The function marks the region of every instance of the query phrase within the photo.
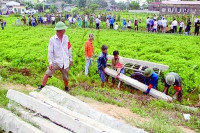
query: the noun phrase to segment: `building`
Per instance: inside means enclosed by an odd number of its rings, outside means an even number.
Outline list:
[[[24,6],[17,2],[13,1],[1,1],[0,4],[1,9],[0,7],[0,13],[3,14],[8,14],[6,15],[13,13],[15,13],[24,14],[26,9],[25,8]]]
[[[153,2],[150,4],[149,5],[148,10],[151,11],[160,11],[160,14],[190,14],[199,15],[200,13],[200,1],[164,1],[160,2]]]

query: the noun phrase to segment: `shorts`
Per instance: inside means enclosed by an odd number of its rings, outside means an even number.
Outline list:
[[[99,69],[98,72],[99,70],[99,75],[102,83],[103,82],[104,83],[107,75],[102,71],[104,70]]]
[[[51,77],[54,73],[56,70],[61,70],[59,71],[63,74],[62,75],[64,81],[68,81],[68,74],[69,68],[64,69],[59,67],[57,64],[53,63],[53,70],[49,70],[51,69],[48,67],[46,72],[46,76],[47,75]]]

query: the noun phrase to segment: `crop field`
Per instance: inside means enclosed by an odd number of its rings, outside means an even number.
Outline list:
[[[124,102],[116,101],[116,97],[126,94],[128,97],[130,88],[124,84],[124,91],[110,91],[109,85],[107,88],[99,88],[100,85],[99,76],[97,72],[96,58],[94,58],[93,66],[91,68],[89,77],[84,76],[85,59],[84,56],[84,45],[90,33],[95,35],[94,45],[95,49],[95,54],[99,55],[101,51],[101,45],[105,43],[108,47],[108,53],[111,54],[115,50],[119,50],[120,56],[154,62],[162,64],[169,65],[169,70],[162,73],[159,78],[158,90],[163,91],[163,84],[161,81],[165,74],[172,71],[178,73],[181,77],[183,81],[183,100],[182,104],[189,105],[195,105],[198,101],[198,95],[200,91],[200,38],[195,36],[190,36],[165,34],[141,33],[127,31],[99,30],[91,29],[69,28],[66,32],[70,39],[72,46],[74,64],[70,69],[70,88],[72,89],[71,93],[74,95],[81,95],[93,98],[100,101],[115,104],[119,106],[126,106]],[[40,85],[43,76],[48,66],[47,55],[47,51],[49,39],[55,34],[52,26],[39,26],[35,28],[26,26],[22,26],[18,27],[13,25],[12,24],[16,18],[5,18],[8,24],[4,31],[0,29],[0,75],[2,78],[2,82],[6,83],[9,82],[19,84],[28,84],[36,87]],[[158,114],[160,110],[173,109],[172,113],[175,109],[174,104],[168,103],[161,101],[161,103],[154,101],[148,106],[149,108],[147,111],[141,104],[141,107],[131,104],[132,111],[144,116],[152,115],[151,107],[159,111],[154,111]],[[173,121],[162,114],[162,116],[152,118],[154,121],[149,123],[146,125],[137,124],[137,126],[144,128],[151,132],[151,128],[157,124],[159,119],[162,119],[166,126],[162,127],[156,126],[154,131],[180,132],[175,128],[170,129],[174,121]],[[200,131],[200,122],[198,119],[200,113],[193,113],[194,114],[193,122],[184,124],[180,121],[184,121],[182,117],[176,116],[178,120],[180,120],[178,124]],[[48,85],[53,85],[60,88],[64,88],[60,74],[57,73],[49,80]],[[6,90],[0,91],[0,100],[5,98]],[[170,95],[174,94],[173,88],[170,88]],[[0,106],[5,106],[8,101],[4,101]],[[105,92],[109,92],[110,93],[109,97]],[[83,83],[87,85],[89,87],[84,87]],[[139,111],[140,107],[144,112]],[[130,100],[127,102],[136,102]],[[91,85],[94,89],[90,89]]]

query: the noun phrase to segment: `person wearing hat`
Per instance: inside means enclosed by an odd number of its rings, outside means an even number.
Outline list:
[[[50,39],[48,49],[48,57],[49,67],[48,67],[45,75],[43,78],[43,80],[41,86],[37,89],[41,90],[46,84],[48,80],[48,78],[52,76],[56,70],[60,70],[60,71],[62,74],[63,79],[65,87],[65,91],[68,92],[69,92],[68,83],[68,72],[71,65],[73,64],[72,59],[72,50],[70,42],[68,36],[64,35],[67,28],[65,24],[61,21],[57,23],[54,29],[55,31],[56,29],[56,35],[55,35]]]
[[[145,83],[148,87],[146,93],[146,94],[150,94],[149,93],[152,88],[157,89],[158,80],[159,78],[158,74],[155,73],[152,68],[148,68],[146,69],[145,69],[144,73],[145,79]]]
[[[125,70],[123,60],[119,55],[119,53],[116,49],[114,52],[113,50],[113,55],[111,68],[117,71],[117,74],[116,79],[120,79],[119,78],[120,73],[124,74],[125,72]],[[115,85],[115,78],[112,78],[112,81],[114,87]],[[121,84],[121,82],[120,81],[118,87],[120,90]]]
[[[91,34],[90,33],[88,41],[85,43],[85,56],[86,60],[85,73],[86,77],[87,76],[89,72],[89,68],[92,64],[92,58],[94,54],[94,48],[93,44],[94,36],[95,35]]]
[[[104,45],[101,47],[102,51],[102,52],[98,58],[97,63],[98,70],[100,77],[102,83],[101,84],[102,89],[104,86],[105,81],[108,82],[108,76],[106,74],[105,69],[107,66],[107,59],[108,61],[107,54],[107,49],[108,49],[106,45]]]
[[[180,77],[177,73],[171,72],[167,74],[164,79],[165,86],[164,91],[164,93],[168,95],[168,90],[171,85],[173,85],[176,92],[173,97],[175,99],[179,98],[178,99],[178,101],[181,101],[182,99],[182,82]]]

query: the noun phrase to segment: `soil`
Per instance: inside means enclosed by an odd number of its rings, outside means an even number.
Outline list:
[[[78,96],[76,97],[86,103],[93,108],[99,111],[114,117],[114,118],[125,121],[126,120],[133,120],[131,121],[138,120],[136,121],[142,123],[146,122],[149,122],[149,119],[147,118],[143,118],[140,116],[134,113],[129,109],[121,107],[115,106],[117,105],[106,104],[96,101],[92,99],[80,96]]]
[[[33,91],[37,89],[29,85],[22,85],[7,83],[1,83],[0,86],[0,90],[2,88],[3,89],[7,89],[7,90],[11,89],[15,90],[28,91]]]

